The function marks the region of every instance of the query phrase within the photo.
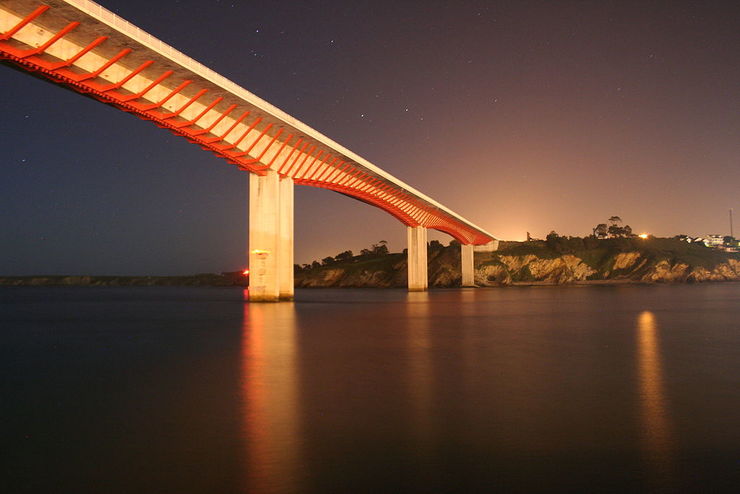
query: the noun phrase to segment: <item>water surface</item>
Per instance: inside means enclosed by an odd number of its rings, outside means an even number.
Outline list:
[[[63,288],[17,287],[0,289],[0,428],[5,459],[0,466],[4,492],[280,493],[313,492],[731,492],[740,481],[740,284],[679,286],[541,287],[447,290],[411,294],[401,290],[298,290],[296,303],[245,305],[242,290],[217,288]]]

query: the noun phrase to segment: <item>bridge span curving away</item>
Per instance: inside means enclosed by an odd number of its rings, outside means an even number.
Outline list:
[[[0,60],[57,83],[155,124],[213,153],[250,174],[249,241],[250,301],[273,301],[293,298],[293,186],[304,185],[332,190],[385,210],[408,227],[409,290],[427,289],[426,245],[428,228],[448,233],[461,243],[463,286],[473,286],[473,246],[494,250],[498,242],[491,234],[390,174],[231,81],[93,2],[84,0],[0,0]]]

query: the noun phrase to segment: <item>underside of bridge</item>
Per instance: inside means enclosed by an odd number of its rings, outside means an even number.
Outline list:
[[[84,0],[0,0],[0,60],[113,106],[174,133],[250,173],[250,301],[272,301],[293,296],[293,185],[305,185],[333,190],[385,210],[407,226],[409,233],[409,286],[411,290],[426,289],[426,230],[432,228],[449,234],[462,244],[463,286],[473,286],[473,245],[486,245],[493,250],[497,242],[492,235],[413,188],[284,112],[93,2]]]

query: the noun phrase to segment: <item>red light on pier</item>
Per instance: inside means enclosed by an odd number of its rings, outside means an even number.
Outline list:
[[[246,276],[248,276],[250,271],[249,269],[245,269],[242,274]]]

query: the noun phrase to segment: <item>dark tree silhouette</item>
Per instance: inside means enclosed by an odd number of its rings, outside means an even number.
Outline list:
[[[354,257],[352,252],[351,250],[347,250],[338,254],[333,258],[338,262],[352,261],[353,257]]]
[[[600,224],[599,224],[593,229],[593,233],[595,237],[599,238],[603,238],[607,237],[608,233],[608,228],[607,224],[602,223]]]

